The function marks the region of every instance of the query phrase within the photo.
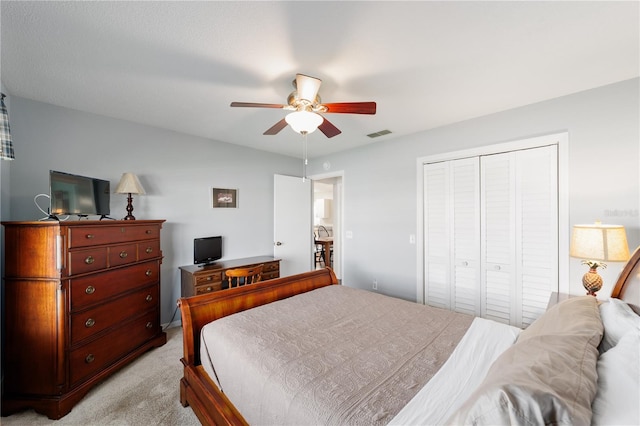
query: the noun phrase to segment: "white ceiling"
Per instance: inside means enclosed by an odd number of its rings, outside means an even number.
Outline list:
[[[299,157],[301,152],[300,136],[287,127],[276,136],[261,135],[285,115],[280,109],[229,108],[230,101],[285,103],[297,71],[323,79],[320,92],[323,102],[377,101],[377,115],[327,114],[327,118],[344,133],[329,140],[319,131],[309,135],[309,157],[336,152],[616,82],[639,76],[639,2],[547,2],[529,1],[367,2],[290,2],[149,2],[145,1],[117,2],[35,2],[1,1],[1,81],[9,94],[212,139]],[[371,140],[366,134],[386,129],[393,133]]]

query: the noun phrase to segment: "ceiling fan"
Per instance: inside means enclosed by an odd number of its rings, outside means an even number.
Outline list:
[[[295,131],[302,134],[312,133],[317,127],[328,139],[337,135],[342,132],[319,113],[376,114],[376,102],[370,102],[322,103],[318,91],[322,81],[320,79],[302,74],[297,74],[293,81],[294,91],[288,96],[286,105],[282,104],[232,102],[230,107],[278,108],[293,111],[262,134],[267,135],[275,135],[289,124]]]

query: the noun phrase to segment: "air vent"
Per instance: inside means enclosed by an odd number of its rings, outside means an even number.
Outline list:
[[[391,132],[390,130],[380,130],[382,131],[375,132],[367,135],[368,137],[373,138],[374,138],[392,133]]]

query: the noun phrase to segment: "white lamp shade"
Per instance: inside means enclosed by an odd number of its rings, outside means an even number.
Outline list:
[[[625,230],[623,226],[619,225],[610,225],[597,223],[588,225],[574,225],[572,235],[570,249],[570,256],[589,260],[621,262],[629,260],[630,255]]]
[[[306,111],[297,111],[289,114],[285,117],[285,121],[291,126],[293,130],[299,133],[311,133],[317,129],[317,128],[324,120],[320,115],[312,112]]]
[[[145,194],[145,191],[138,178],[135,174],[131,173],[123,173],[122,177],[115,190],[115,193],[124,194]]]

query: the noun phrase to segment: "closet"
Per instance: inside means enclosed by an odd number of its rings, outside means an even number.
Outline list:
[[[488,318],[525,328],[545,310],[551,291],[558,291],[558,174],[557,145],[543,146],[424,164],[424,254],[425,302],[430,305]]]

